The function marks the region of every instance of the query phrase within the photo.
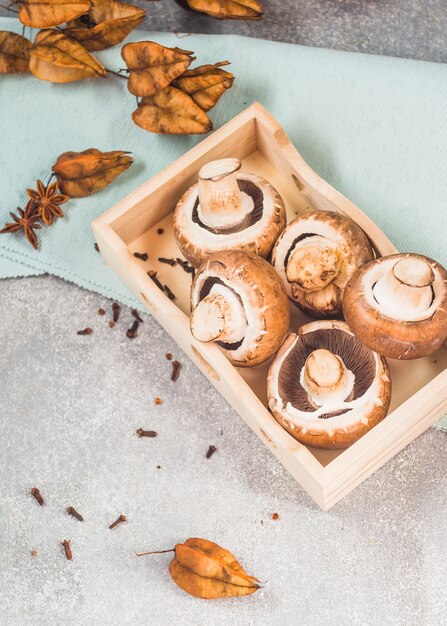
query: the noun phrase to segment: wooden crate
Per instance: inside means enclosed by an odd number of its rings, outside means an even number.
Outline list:
[[[276,421],[267,409],[266,382],[268,364],[249,369],[236,369],[215,344],[203,344],[194,339],[189,328],[189,293],[191,277],[178,266],[174,267],[157,262],[157,258],[180,256],[172,233],[172,211],[183,192],[196,181],[199,169],[210,160],[226,157],[236,157],[243,161],[243,169],[262,175],[276,187],[284,199],[289,220],[304,209],[315,208],[342,212],[355,220],[368,235],[379,255],[396,253],[394,246],[373,222],[347,199],[319,177],[301,157],[280,125],[260,104],[255,103],[95,220],[93,228],[100,250],[106,261],[151,313],[195,363],[297,481],[323,509],[327,510],[424,431],[447,411],[447,349],[443,348],[432,356],[408,362],[389,361],[393,383],[391,409],[386,418],[348,449],[335,451],[319,450],[304,446],[291,437]],[[149,269],[156,270],[161,281],[169,286],[177,297],[175,302],[170,301],[146,274]],[[292,330],[308,320],[304,315],[292,306]],[[149,262],[144,262],[132,255],[136,252],[150,252]],[[157,232],[160,227],[164,230],[162,236]],[[234,453],[238,454],[236,441]]]

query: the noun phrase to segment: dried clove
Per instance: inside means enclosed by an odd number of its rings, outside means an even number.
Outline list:
[[[177,298],[176,297],[175,295],[167,285],[164,285],[164,289],[163,287],[165,293],[171,301],[173,301]]]
[[[113,320],[115,323],[118,322],[120,316],[121,308],[119,304],[115,302],[112,305],[113,316]]]
[[[72,506],[68,506],[66,510],[68,514],[74,517],[78,520],[80,521],[84,521],[84,519],[81,514],[79,514]]]
[[[195,268],[186,261],[183,260],[179,258],[176,258],[177,263],[179,264],[186,273],[190,273],[194,275],[195,271]]]
[[[217,447],[213,445],[210,445],[206,454],[206,459],[210,459],[213,454],[217,451]]]
[[[140,553],[136,556],[143,556],[149,554],[161,554],[174,552],[174,557],[169,566],[169,571],[172,579],[183,590],[193,596],[206,599],[249,595],[257,591],[261,586],[259,580],[247,574],[235,558],[233,554],[214,543],[205,539],[197,538],[189,538],[184,543],[177,544],[174,549]]]
[[[164,233],[164,229],[162,228],[158,228],[157,230],[157,234],[160,235],[162,235]]]
[[[178,380],[180,372],[181,366],[182,368],[181,363],[175,360],[176,361],[172,361],[172,368],[171,381],[175,382]]]
[[[158,261],[162,263],[167,264],[173,267],[177,265],[176,260],[173,258],[168,258],[160,257],[159,256]]]
[[[142,428],[138,428],[140,429],[137,429],[136,433],[139,438],[146,437],[151,438],[156,437],[158,433],[155,431],[151,431],[143,430]]]
[[[106,312],[103,308],[99,308],[98,310],[98,314],[101,316],[103,316],[107,313]]]
[[[274,512],[271,516],[272,520],[276,521],[280,519],[280,517],[278,513]]]
[[[78,333],[76,334],[84,336],[86,335],[90,335],[93,333],[93,329],[91,327],[87,327],[85,328],[76,332]]]
[[[133,253],[134,257],[135,257],[144,261],[147,261],[148,259],[149,258],[147,253],[143,253],[135,252]]]
[[[147,273],[148,275],[161,291],[165,291],[164,290],[162,283],[158,280],[156,271],[150,270]]]
[[[31,494],[36,500],[39,504],[39,505],[43,507],[45,504],[44,498],[43,497],[39,489],[35,487],[34,486],[31,490]]]
[[[141,317],[139,313],[136,309],[132,309],[131,312],[131,314],[138,322],[143,323],[144,323],[144,321]]]
[[[113,529],[120,524],[127,521],[127,517],[125,515],[121,514],[109,527],[109,529]]]
[[[136,337],[139,325],[139,321],[137,320],[135,320],[132,325],[126,332],[126,336],[130,339],[132,339]]]
[[[165,356],[167,360],[171,361],[173,357],[174,356],[170,353],[167,353]]]
[[[163,402],[163,400],[159,397],[155,397],[154,399],[154,403],[157,405],[161,405]]]
[[[64,540],[60,543],[62,544],[64,548],[65,554],[67,560],[72,560],[72,551],[70,545],[70,540]]]

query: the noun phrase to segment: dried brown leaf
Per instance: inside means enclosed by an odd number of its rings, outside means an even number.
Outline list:
[[[24,25],[36,28],[46,28],[56,26],[74,19],[88,12],[91,6],[91,0],[19,0],[18,4],[19,8],[19,19]]]
[[[122,49],[121,54],[129,70],[128,90],[134,95],[144,97],[150,96],[163,89],[186,70],[194,59],[192,52],[176,48],[169,48],[150,41],[139,42],[126,44]]]
[[[191,96],[194,102],[205,111],[210,110],[217,102],[224,92],[232,86],[235,77],[231,73],[221,69],[221,67],[229,64],[228,60],[212,65],[204,65],[185,72],[172,84]]]
[[[258,0],[186,0],[188,7],[195,11],[205,13],[217,19],[243,19],[258,20],[262,19],[263,13],[262,6]]]
[[[31,42],[27,39],[15,33],[7,31],[0,31],[0,73],[22,73],[29,72],[29,65]]]
[[[150,132],[170,134],[201,134],[209,132],[212,128],[212,122],[201,108],[195,104],[191,97],[176,88],[169,86],[152,96],[143,98],[138,107],[132,115],[133,121],[139,126]]]
[[[88,14],[88,25],[83,18],[75,20],[67,25],[66,34],[70,37],[81,43],[88,51],[96,51],[111,47],[119,43],[135,28],[142,22],[145,16],[145,11],[138,7],[116,1],[96,4]]]
[[[31,49],[30,69],[33,74],[40,79],[58,83],[66,83],[92,77],[106,77],[106,70],[81,44],[67,37],[61,32],[54,30],[42,30],[36,35],[34,43]]]
[[[186,592],[196,597],[207,599],[213,599],[225,597],[250,595],[259,589],[260,585],[257,579],[246,574],[232,553],[220,547],[219,545],[204,539],[193,538],[175,546],[175,557],[169,567],[170,574],[176,584]]]
[[[98,192],[107,186],[120,174],[129,168],[133,161],[128,152],[120,151],[102,152],[96,149],[89,149],[82,152],[66,152],[59,156],[52,169],[57,179],[59,187],[62,193],[71,197],[85,197]]]

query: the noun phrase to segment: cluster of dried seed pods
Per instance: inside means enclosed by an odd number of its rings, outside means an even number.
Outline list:
[[[247,574],[238,562],[232,553],[213,542],[198,538],[191,538],[182,543],[178,544],[172,549],[159,551],[140,553],[136,556],[141,556],[174,552],[174,557],[169,566],[169,571],[173,580],[182,590],[195,597],[205,599],[216,599],[220,598],[251,595],[259,589],[261,585],[258,579]]]

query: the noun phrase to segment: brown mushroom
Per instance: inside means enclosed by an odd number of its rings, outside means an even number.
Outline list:
[[[226,355],[235,366],[246,367],[257,365],[271,358],[279,348],[289,328],[290,318],[289,302],[281,281],[271,265],[256,254],[237,250],[229,250],[210,254],[197,271],[193,282],[191,294],[191,316],[190,320],[191,332],[196,339],[203,342],[214,341],[223,349]]]
[[[174,233],[178,245],[189,262],[196,267],[210,254],[217,251],[231,249],[240,249],[258,254],[264,258],[268,256],[286,221],[284,204],[278,192],[264,179],[257,175],[240,171],[241,162],[233,157],[207,163],[200,169],[198,182],[188,189],[178,202],[174,214]]]
[[[297,334],[289,334],[277,354],[270,368],[268,379],[268,392],[269,406],[275,418],[294,438],[305,444],[319,448],[332,449],[344,448],[353,443],[385,417],[389,407],[391,392],[390,374],[385,359],[362,344],[343,321],[321,320],[302,325]]]
[[[371,246],[365,234],[353,220],[341,214],[334,212],[313,210],[302,214],[288,224],[278,239],[272,251],[272,262],[282,279],[289,297],[305,312],[315,317],[332,317],[341,313],[343,291],[347,282],[357,268],[374,258]]]
[[[362,342],[370,348],[389,358],[408,360],[428,355],[439,349],[447,338],[447,272],[443,267],[433,260],[421,255],[407,253],[381,257],[361,267],[352,277],[346,286],[343,301],[343,310],[345,318],[351,329]]]

